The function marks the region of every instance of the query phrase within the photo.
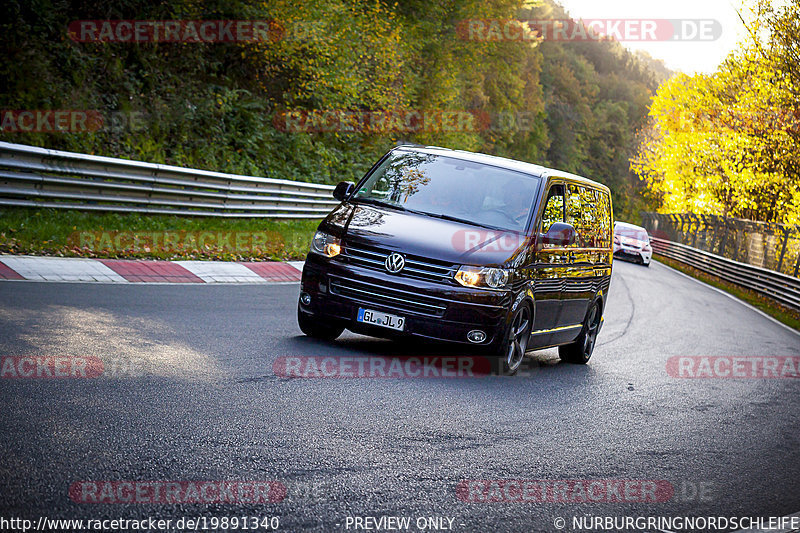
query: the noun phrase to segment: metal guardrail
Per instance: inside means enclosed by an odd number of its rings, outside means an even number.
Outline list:
[[[673,213],[669,214],[642,212],[643,224],[649,234],[662,239],[687,245],[735,261],[797,277],[800,270],[800,227],[712,215],[700,215],[689,213]]]
[[[751,290],[776,301],[795,310],[800,310],[800,279],[773,271],[729,259],[682,244],[654,237],[650,238],[655,253],[683,263],[736,285]]]
[[[259,177],[245,176],[46,149],[0,141],[0,206],[34,207],[192,216],[280,218],[321,218],[339,203],[331,197],[333,186]]]

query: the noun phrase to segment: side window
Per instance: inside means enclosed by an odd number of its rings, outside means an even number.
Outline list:
[[[608,195],[604,192],[597,191],[598,201],[598,219],[597,226],[599,234],[598,246],[605,248],[611,247],[611,236],[613,232],[611,225],[611,216],[610,199]]]
[[[563,185],[552,185],[550,188],[544,210],[542,215],[541,232],[546,233],[555,222],[564,222],[564,189]]]
[[[568,195],[566,209],[566,222],[570,224],[575,228],[577,235],[576,242],[571,246],[576,247],[584,247],[584,237],[582,229],[582,200],[580,192],[583,188],[573,184],[568,184]]]
[[[569,184],[566,211],[566,222],[570,224],[575,228],[577,235],[576,242],[571,246],[576,247],[586,247],[590,246],[587,240],[587,233],[586,216],[587,212],[591,210],[591,203],[588,198],[584,187],[573,184]]]
[[[568,195],[566,215],[566,221],[574,226],[578,235],[577,243],[573,246],[587,248],[601,248],[610,246],[610,205],[608,196],[603,192],[587,187],[571,184],[568,187]]]
[[[578,235],[575,247],[592,248],[602,246],[602,234],[600,226],[601,220],[601,198],[602,194],[594,189],[574,184],[568,186],[569,191],[567,209],[567,222],[574,226]]]

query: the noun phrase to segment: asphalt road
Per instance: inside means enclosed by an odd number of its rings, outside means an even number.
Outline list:
[[[742,305],[655,262],[650,269],[617,261],[600,342],[588,367],[559,364],[555,350],[540,351],[518,376],[457,379],[289,379],[276,376],[272,366],[277,357],[302,355],[429,356],[458,353],[435,347],[393,343],[346,333],[334,344],[302,337],[294,319],[298,284],[263,286],[201,286],[69,284],[10,282],[0,283],[0,355],[96,357],[115,372],[92,379],[0,379],[0,517],[128,518],[237,515],[280,516],[281,530],[346,531],[348,516],[403,516],[416,517],[451,517],[454,531],[556,531],[555,518],[592,515],[784,516],[800,510],[800,379],[677,379],[669,376],[665,367],[669,356],[783,356],[800,354],[800,337]],[[93,480],[275,480],[287,487],[281,503],[237,504],[75,503],[67,494],[72,483]],[[544,502],[463,502],[455,492],[460,481],[488,479],[561,480],[653,480],[669,483],[675,491],[667,501],[616,503]]]

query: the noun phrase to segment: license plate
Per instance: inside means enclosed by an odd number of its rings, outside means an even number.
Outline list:
[[[395,315],[378,311],[361,308],[358,309],[357,321],[363,323],[380,326],[399,331],[403,331],[405,323],[405,318]]]

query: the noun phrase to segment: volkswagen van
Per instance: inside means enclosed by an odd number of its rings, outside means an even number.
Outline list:
[[[500,357],[503,373],[515,373],[527,351],[557,346],[562,360],[583,365],[591,358],[602,323],[612,272],[613,213],[609,188],[599,183],[559,170],[488,155],[431,147],[401,146],[386,153],[358,183],[341,182],[332,193],[340,203],[319,225],[304,265],[297,313],[300,329],[309,336],[333,341],[346,329],[362,334],[387,338],[409,336],[479,348]]]

